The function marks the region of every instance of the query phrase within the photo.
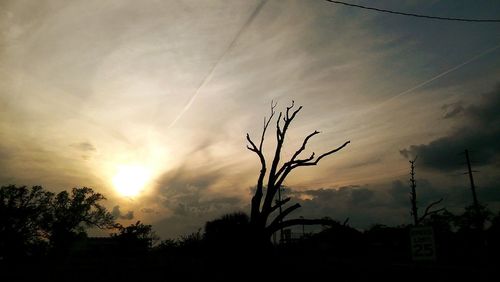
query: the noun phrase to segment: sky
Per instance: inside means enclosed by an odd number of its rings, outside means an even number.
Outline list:
[[[173,238],[202,228],[204,222],[231,211],[249,211],[249,201],[260,169],[258,157],[246,149],[246,132],[256,139],[260,135],[264,116],[269,116],[271,100],[278,103],[277,110],[282,110],[292,102],[304,106],[288,132],[284,156],[292,155],[307,135],[317,129],[322,132],[310,141],[305,154],[325,152],[350,140],[348,147],[323,160],[316,166],[297,170],[286,179],[287,193],[303,206],[294,216],[315,217],[328,216],[342,221],[348,217],[352,226],[363,229],[375,223],[393,225],[410,223],[408,195],[409,159],[416,157],[417,192],[421,206],[443,197],[442,206],[456,212],[471,204],[471,198],[463,150],[471,151],[479,200],[494,210],[500,210],[500,145],[500,24],[442,21],[393,15],[343,6],[319,0],[267,0],[91,1],[18,1],[2,0],[0,6],[0,184],[41,185],[54,192],[87,186],[107,196],[106,206],[125,224],[139,220],[152,225],[161,238]],[[352,3],[433,16],[490,19],[500,16],[500,6],[497,1],[356,1]],[[138,194],[123,193],[130,181],[140,181]],[[269,156],[274,143],[274,133],[270,130],[264,147]]]

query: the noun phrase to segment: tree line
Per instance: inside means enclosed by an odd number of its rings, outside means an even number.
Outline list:
[[[125,227],[115,222],[115,218],[102,204],[106,197],[88,187],[78,188],[73,188],[71,192],[63,191],[56,194],[46,190],[40,186],[34,186],[30,188],[24,186],[9,185],[0,187],[0,257],[7,259],[27,256],[54,255],[64,255],[75,242],[87,237],[86,228],[95,228],[113,230],[112,237],[127,243],[134,241],[138,244],[152,246],[152,240],[156,238],[152,230],[152,226],[143,224],[141,222]]]

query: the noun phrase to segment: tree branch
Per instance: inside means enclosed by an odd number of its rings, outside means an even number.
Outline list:
[[[296,161],[295,159],[300,155],[300,153],[304,151],[308,142],[310,138],[320,133],[319,131],[314,131],[314,132],[308,135],[304,140],[301,147],[296,151],[289,161],[284,164],[283,165],[276,174],[276,178],[280,178],[279,177],[286,169],[288,167]],[[313,152],[312,156],[305,160],[299,160],[298,162],[306,161],[310,161],[314,158],[314,154]]]
[[[255,144],[251,139],[248,133],[247,132],[246,137],[247,141],[250,143],[251,147],[247,145],[247,148],[251,151],[258,153],[259,150],[258,149]]]
[[[320,132],[315,130],[315,131],[307,136],[304,140],[301,147],[295,152],[291,159],[291,161],[294,161],[297,156],[306,148],[307,143],[311,137],[312,137],[320,133]]]
[[[439,210],[429,211],[433,206],[434,206],[442,202],[443,201],[442,197],[440,200],[433,202],[427,206],[425,210],[423,215],[419,218],[418,222],[419,222],[423,221],[426,217],[432,214],[434,214],[444,210],[444,208],[438,209]]]
[[[292,107],[293,109],[294,104],[294,100],[292,100],[292,103],[290,107],[286,107],[286,117],[288,120],[289,116],[289,112]]]
[[[282,115],[282,112],[280,112],[278,118],[277,117],[276,128],[276,137],[278,141],[279,142],[280,142],[284,134],[280,127],[280,123]]]
[[[268,183],[268,188],[264,202],[264,209],[270,209],[273,200],[276,193],[280,186],[275,184],[278,177],[277,171],[280,160],[281,153],[287,130],[290,124],[293,120],[297,114],[302,108],[301,106],[290,115],[290,111],[294,106],[294,101],[292,101],[292,105],[287,108],[283,119],[284,123],[282,129],[280,126],[280,121],[283,114],[281,111],[277,121],[277,142],[276,149],[271,167],[270,169]]]
[[[263,141],[264,143],[265,134],[270,123],[275,113],[275,110],[274,110],[277,104],[278,103],[273,103],[273,101],[271,101],[271,113],[269,118],[266,123],[266,118],[264,118],[264,125],[262,134],[261,139],[259,146],[259,150],[262,151]]]
[[[296,110],[295,110],[290,117],[289,112],[294,106],[294,100],[292,100],[292,102],[291,106],[287,107],[286,110],[286,115],[284,119],[286,123],[287,122],[290,123],[295,117],[298,112],[302,109],[302,106],[301,106]]]
[[[279,224],[286,216],[295,210],[301,207],[302,206],[298,203],[295,204],[289,207],[283,211],[277,216],[276,217],[269,226],[272,230],[272,226]]]
[[[270,214],[280,207],[281,206],[282,206],[286,203],[290,201],[292,199],[289,197],[287,198],[286,198],[280,201],[276,201],[276,204],[274,206],[273,205],[269,211]]]
[[[337,148],[323,154],[318,157],[315,161],[311,162],[304,162],[294,163],[296,164],[292,165],[292,169],[299,166],[308,166],[317,165],[319,161],[323,158],[336,152],[337,152],[342,149],[350,143],[350,141],[347,141],[342,145]]]
[[[259,157],[261,164],[261,168],[258,179],[257,183],[256,192],[252,198],[251,205],[251,217],[253,221],[257,220],[260,216],[260,205],[262,200],[263,192],[263,184],[267,169],[266,162],[262,149],[267,129],[273,117],[275,112],[274,110],[277,104],[271,101],[271,113],[269,118],[266,122],[266,118],[264,118],[264,125],[259,146],[258,149],[255,144],[251,139],[248,133],[246,137],[251,146],[246,145],[248,149],[256,153]]]
[[[282,221],[282,222],[274,226],[270,226],[267,228],[268,234],[271,234],[283,228],[286,228],[291,226],[302,225],[316,225],[335,226],[339,224],[339,223],[331,219],[292,219],[290,220]]]

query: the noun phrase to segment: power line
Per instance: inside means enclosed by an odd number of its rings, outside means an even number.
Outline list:
[[[479,214],[480,211],[478,199],[477,198],[475,185],[471,167],[471,164],[469,154],[469,152],[466,148],[465,153],[466,161],[467,163],[468,173],[470,181],[471,189],[473,197],[473,201],[474,207],[477,213]]]
[[[480,22],[499,23],[500,19],[477,19],[457,18],[445,17],[431,16],[418,14],[408,13],[396,11],[377,8],[360,5],[354,4],[349,3],[340,1],[326,0],[326,1],[331,3],[344,5],[363,9],[370,10],[387,13],[400,15],[407,16],[423,18],[438,20],[457,21],[466,22]]]

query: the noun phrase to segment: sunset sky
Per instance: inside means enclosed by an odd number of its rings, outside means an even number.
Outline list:
[[[342,221],[349,216],[352,227],[365,228],[374,223],[401,224],[410,222],[408,199],[409,159],[417,155],[417,187],[421,205],[444,197],[442,206],[456,212],[472,202],[463,151],[471,149],[479,200],[498,212],[500,207],[500,24],[432,20],[380,13],[316,0],[276,1],[266,0],[90,1],[16,1],[0,0],[0,184],[40,185],[55,192],[83,186],[91,187],[108,197],[105,204],[124,224],[139,220],[152,225],[162,238],[174,237],[197,230],[206,221],[231,211],[249,211],[249,200],[260,169],[258,158],[246,148],[246,132],[256,139],[260,135],[264,116],[269,115],[271,100],[278,101],[278,110],[283,110],[293,100],[304,107],[289,131],[285,154],[294,153],[306,135],[316,130],[323,132],[310,141],[306,154],[326,152],[350,139],[351,144],[341,151],[321,161],[319,166],[299,169],[285,181],[294,199],[304,206],[295,216],[316,217],[328,216]],[[447,17],[490,19],[500,16],[500,4],[496,1],[350,1],[354,3],[413,13]],[[269,154],[274,141],[274,126],[267,137]]]

